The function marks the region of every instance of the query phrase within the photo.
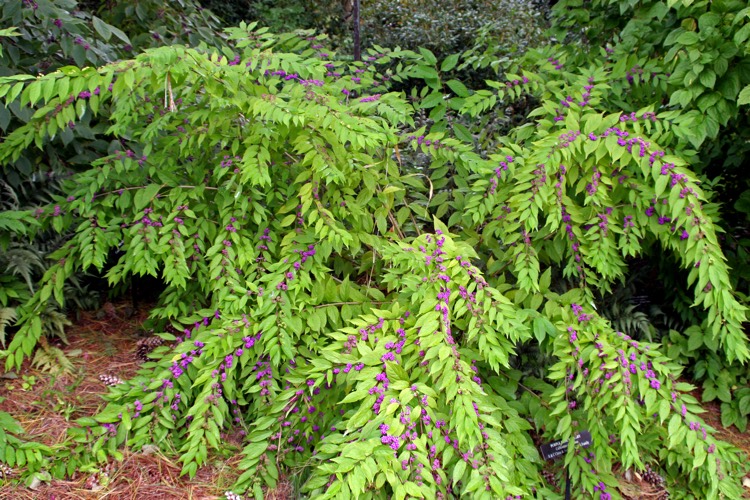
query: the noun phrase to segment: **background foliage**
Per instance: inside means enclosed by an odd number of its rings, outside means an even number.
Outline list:
[[[213,15],[191,3],[143,3],[127,33],[115,27],[133,16],[131,4],[106,4],[94,13],[77,14],[73,2],[24,2],[20,9],[4,8],[3,56],[5,76],[0,83],[7,118],[1,152],[7,198],[0,217],[2,328],[6,369],[19,369],[41,340],[62,330],[64,307],[80,296],[83,273],[104,277],[113,289],[124,289],[135,276],[153,276],[164,284],[150,321],[165,343],[135,378],[114,388],[103,413],[80,420],[59,450],[24,442],[10,414],[1,463],[59,477],[121,455],[120,448],[156,444],[179,455],[184,473],[193,475],[212,453],[225,453],[220,433],[234,429],[245,437],[236,491],[260,496],[284,474],[296,474],[301,493],[314,497],[554,497],[536,449],[537,440],[570,439],[583,428],[592,432],[593,445],[585,450],[572,446],[564,459],[576,488],[597,499],[617,497],[616,468],[659,469],[674,497],[738,498],[743,465],[732,447],[714,439],[686,377],[704,384],[703,398],[722,400],[723,423],[744,428],[750,408],[747,380],[746,293],[745,258],[747,215],[741,167],[745,161],[750,75],[750,10],[740,1],[568,2],[554,6],[551,35],[570,44],[527,45],[539,31],[539,13],[515,11],[526,23],[495,22],[498,16],[467,1],[467,17],[443,10],[439,20],[400,13],[383,43],[416,49],[373,47],[361,64],[337,53],[311,31],[276,36],[252,23],[218,33]],[[430,39],[411,39],[417,25],[450,21],[456,31],[428,50]],[[23,59],[38,49],[54,55],[47,61]],[[376,11],[383,16],[402,11],[395,1]]]

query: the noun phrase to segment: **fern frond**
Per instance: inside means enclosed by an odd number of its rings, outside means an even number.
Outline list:
[[[67,346],[68,342],[65,332],[65,327],[72,324],[65,314],[51,307],[49,307],[42,315],[43,332],[45,337],[50,337],[55,336],[61,339]]]
[[[72,362],[66,354],[59,348],[52,346],[40,344],[40,348],[36,350],[34,357],[32,361],[32,366],[53,375],[61,375],[73,373],[75,368]],[[74,355],[75,351],[69,354]]]
[[[2,194],[0,197],[0,209],[5,210],[16,210],[20,207],[20,203],[17,195],[14,189],[6,182],[0,179],[0,193]]]
[[[0,310],[0,345],[1,343],[4,349],[6,346],[6,328],[16,321],[17,317],[17,313],[15,308],[9,307],[2,307]]]
[[[45,268],[42,255],[31,247],[23,247],[18,244],[11,244],[10,248],[0,256],[0,268],[4,273],[8,273],[22,278],[28,286],[30,291],[34,293],[35,272],[43,272]]]

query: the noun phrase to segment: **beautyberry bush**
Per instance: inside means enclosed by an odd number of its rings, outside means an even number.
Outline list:
[[[102,413],[79,421],[65,447],[36,461],[60,477],[78,466],[120,457],[123,445],[137,450],[152,444],[178,451],[184,474],[194,475],[213,453],[225,453],[228,432],[242,439],[241,472],[234,489],[260,497],[284,475],[298,475],[302,494],[317,498],[550,498],[557,494],[543,481],[535,438],[572,440],[583,429],[592,433],[591,447],[569,446],[564,462],[580,494],[603,500],[619,496],[614,468],[660,467],[675,497],[737,498],[742,464],[734,447],[716,440],[676,363],[658,345],[625,336],[596,313],[595,303],[628,273],[629,259],[655,247],[674,255],[687,274],[685,282],[705,316],[706,338],[724,360],[745,362],[750,354],[742,328],[746,310],[734,295],[705,195],[676,141],[681,125],[656,103],[625,113],[610,107],[612,82],[621,75],[602,64],[566,71],[566,54],[554,48],[528,52],[517,69],[477,90],[444,76],[459,64],[456,56],[439,62],[430,51],[373,50],[361,64],[338,61],[311,35],[275,35],[245,24],[229,31],[232,46],[222,51],[164,46],[100,68],[64,69],[41,78],[1,82],[0,95],[36,109],[34,118],[5,137],[0,158],[8,163],[108,105],[107,127],[123,146],[72,177],[54,203],[36,212],[20,213],[41,228],[73,233],[50,257],[54,260],[35,295],[21,308],[19,327],[6,352],[6,368],[20,366],[43,334],[39,314],[49,301],[63,302],[63,284],[76,270],[99,270],[113,286],[135,275],[160,276],[166,287],[151,315],[170,345],[159,347],[135,378],[114,388]],[[509,136],[483,137],[468,125],[475,116],[498,111],[525,95],[540,104]],[[542,379],[529,376],[515,360],[519,349],[534,348],[549,360]],[[416,86],[412,93],[393,91],[393,84]],[[414,117],[430,112],[424,125]]]

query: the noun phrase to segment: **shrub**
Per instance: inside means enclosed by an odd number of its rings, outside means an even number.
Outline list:
[[[202,43],[221,44],[217,18],[190,0],[172,3],[167,7],[156,1],[94,3],[90,6],[70,0],[5,1],[0,12],[0,26],[16,26],[0,31],[0,76],[10,77],[27,74],[38,75],[53,73],[63,67],[97,66],[125,58],[146,47],[183,42],[198,45]],[[47,131],[50,136],[42,148],[25,151],[11,162],[3,162],[0,183],[0,210],[36,210],[60,194],[63,180],[76,171],[88,168],[93,160],[107,154],[114,145],[115,138],[106,132],[107,108],[97,109],[97,117],[85,113],[80,104],[75,108],[72,101],[60,104],[65,110]],[[36,218],[1,213],[0,228],[15,230],[3,233],[0,242],[0,306],[13,310],[28,300],[49,265],[45,255],[69,235],[50,231],[34,232],[34,238],[28,238],[22,225],[38,226]],[[0,107],[0,127],[6,135],[29,122],[34,114],[15,97]],[[71,282],[76,284],[64,289],[68,305],[93,307],[99,298],[85,286],[86,276],[74,276]],[[63,331],[62,316],[53,308],[43,321],[44,330],[51,333]],[[92,102],[99,103],[99,89],[78,90],[83,95],[89,92]],[[53,88],[44,89],[46,98]]]
[[[111,252],[118,258],[106,275],[113,286],[133,275],[161,276],[167,286],[152,314],[170,345],[160,347],[136,378],[112,390],[107,408],[70,433],[74,445],[58,450],[51,467],[56,475],[118,453],[118,446],[138,448],[153,443],[178,450],[185,474],[194,474],[212,452],[226,452],[221,433],[235,430],[244,435],[239,489],[259,495],[290,470],[300,475],[303,492],[316,497],[444,497],[451,494],[487,498],[553,494],[543,480],[534,437],[571,439],[578,430],[589,429],[593,443],[586,451],[570,445],[565,461],[574,483],[587,494],[606,499],[615,492],[614,464],[644,470],[648,464],[664,471],[670,490],[711,498],[739,496],[737,450],[714,439],[676,365],[657,345],[618,334],[592,308],[627,273],[628,259],[658,247],[681,262],[696,301],[705,309],[705,339],[722,359],[746,361],[745,310],[734,297],[711,215],[704,210],[705,197],[676,139],[687,134],[679,113],[650,106],[626,114],[610,108],[611,90],[627,69],[605,63],[567,72],[564,50],[529,51],[520,70],[475,91],[445,76],[459,64],[458,56],[439,61],[430,51],[372,51],[363,64],[331,60],[317,39],[272,35],[245,25],[229,32],[238,52],[165,46],[101,68],[65,69],[32,81],[3,81],[0,96],[37,108],[30,121],[10,134],[0,148],[2,161],[11,161],[71,123],[111,106],[107,129],[122,145],[66,181],[64,194],[36,214],[39,228],[73,234],[56,252],[37,293],[20,311],[20,329],[9,346],[6,367],[18,366],[42,334],[38,315],[50,300],[62,303],[63,283],[76,270],[103,269]],[[527,93],[541,102],[527,125],[519,127],[485,158],[475,151],[475,131],[446,118],[449,109],[467,118],[502,108]],[[541,380],[513,367],[516,351],[533,345],[549,362]],[[409,98],[388,86],[409,79],[424,82]],[[429,110],[429,129],[414,124],[419,109]],[[408,150],[422,154],[423,164],[405,163]]]

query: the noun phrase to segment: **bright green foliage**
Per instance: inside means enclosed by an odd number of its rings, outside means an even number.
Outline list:
[[[97,6],[98,12],[77,9],[82,7],[72,0],[43,0],[38,2],[5,2],[0,9],[0,26],[17,26],[0,30],[0,76],[17,78],[17,86],[7,91],[5,105],[0,106],[0,127],[5,135],[33,119],[33,111],[21,103],[19,93],[28,74],[43,74],[73,64],[80,67],[101,65],[130,56],[136,50],[152,46],[180,43],[221,45],[221,38],[217,31],[217,20],[209,11],[201,10],[190,0],[173,1],[166,9],[161,2],[148,1],[130,2],[110,2]],[[77,112],[66,102],[66,110],[60,114],[51,138],[42,149],[28,149],[11,163],[3,163],[0,179],[0,210],[34,210],[61,193],[61,181],[73,171],[88,169],[92,161],[106,154],[113,146],[114,137],[106,133],[107,105],[98,110],[98,115],[75,116]],[[30,214],[9,211],[0,214],[0,305],[14,308],[26,302],[48,267],[47,254],[59,246],[68,234],[39,230],[39,221]],[[68,306],[81,307],[95,305],[98,299],[87,287],[81,275],[70,276],[63,290]],[[58,311],[50,304],[41,327],[48,333],[62,332],[65,308]],[[48,86],[40,97],[49,98],[52,87]],[[75,119],[75,129],[66,125]],[[35,228],[33,238],[27,228]]]
[[[679,122],[686,127],[686,134],[678,138],[697,148],[707,139],[715,139],[721,127],[725,126],[741,112],[738,108],[745,103],[739,92],[750,84],[750,7],[742,0],[698,1],[668,0],[651,0],[637,3],[611,0],[593,1],[595,8],[618,5],[620,9],[620,16],[593,16],[588,19],[586,35],[593,44],[611,44],[610,31],[600,31],[604,23],[614,21],[620,24],[620,43],[613,45],[608,58],[620,72],[625,71],[630,77],[621,81],[622,94],[616,94],[623,109],[647,101],[654,103],[664,99],[672,106],[679,106],[681,110]],[[559,27],[567,27],[591,14],[590,8],[582,9],[580,0],[564,0],[555,7],[561,15]]]
[[[37,79],[0,79],[0,97],[35,108],[31,121],[10,133],[0,148],[0,159],[8,163],[107,108],[107,133],[119,138],[119,148],[68,179],[64,193],[35,216],[39,229],[72,234],[50,257],[54,260],[33,297],[20,310],[20,329],[9,346],[6,367],[19,366],[43,334],[40,314],[50,302],[64,303],[64,282],[77,271],[97,269],[115,286],[138,274],[161,277],[166,287],[152,316],[171,345],[158,348],[136,378],[112,390],[107,408],[71,433],[71,443],[49,466],[56,476],[120,453],[118,447],[154,444],[178,451],[184,472],[192,476],[211,454],[226,451],[221,433],[240,428],[245,435],[237,489],[263,497],[262,487],[274,487],[281,474],[298,474],[304,494],[317,498],[555,497],[540,477],[541,461],[531,436],[568,439],[584,428],[593,434],[591,449],[570,448],[565,458],[578,492],[598,498],[616,494],[613,464],[640,469],[658,459],[674,497],[737,498],[741,466],[735,449],[714,439],[687,384],[677,382],[681,368],[656,345],[616,333],[591,307],[628,273],[629,259],[657,249],[680,261],[697,308],[705,313],[703,341],[723,360],[746,362],[750,354],[741,327],[747,313],[734,294],[706,196],[688,165],[695,155],[686,149],[693,126],[648,92],[633,110],[615,90],[629,69],[596,55],[584,66],[556,47],[527,53],[516,72],[477,90],[445,75],[459,64],[458,56],[439,61],[430,51],[374,51],[364,63],[347,64],[327,59],[314,37],[274,36],[246,25],[229,31],[232,47],[221,52],[175,46],[148,50],[134,58],[97,68],[65,68]],[[528,96],[540,105],[506,137],[473,128],[475,116],[501,114],[506,106]],[[542,380],[516,364],[516,353],[531,346],[547,359]],[[390,90],[391,82],[415,87],[410,96]],[[166,334],[168,322],[180,333]],[[87,447],[88,431],[97,439]]]
[[[750,8],[745,1],[657,1],[636,2],[593,1],[595,9],[582,8],[581,2],[563,1],[556,6],[560,27],[569,27],[584,21],[588,27],[585,37],[595,46],[610,47],[596,60],[598,65],[612,64],[613,73],[620,78],[611,82],[612,91],[607,100],[607,108],[619,107],[626,112],[637,111],[645,106],[657,104],[673,112],[667,117],[674,124],[673,135],[658,140],[690,160],[713,201],[722,203],[721,220],[716,206],[706,208],[716,223],[722,226],[732,268],[731,283],[747,297],[750,272],[747,266],[750,244],[747,237],[749,206],[744,202],[750,195],[750,184],[744,168],[750,149],[750,109],[747,105],[750,80]],[[704,400],[721,399],[723,421],[744,429],[750,412],[750,400],[742,390],[750,376],[747,366],[725,364],[709,334],[713,328],[705,323],[699,327],[695,325],[683,334],[670,333],[671,357],[691,367],[691,376],[704,382]],[[675,304],[685,317],[693,316],[688,302]],[[582,57],[569,52],[571,64],[580,64]],[[610,9],[608,16],[600,16],[600,9]],[[615,32],[619,34],[619,43],[611,36]]]
[[[17,468],[23,468],[27,471],[28,483],[35,477],[41,479],[49,478],[49,473],[42,471],[52,450],[48,447],[34,442],[30,442],[22,438],[24,427],[8,413],[0,411],[0,461],[12,469]]]

